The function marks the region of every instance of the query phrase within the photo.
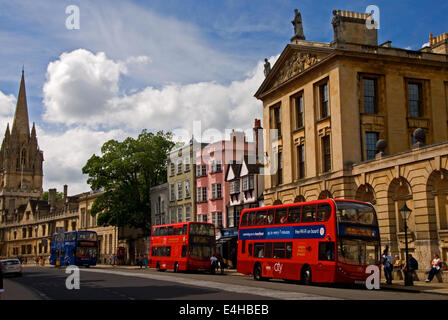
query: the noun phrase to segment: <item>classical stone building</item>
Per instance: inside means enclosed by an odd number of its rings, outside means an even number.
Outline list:
[[[271,69],[266,67],[266,78],[254,96],[263,101],[263,124],[267,130],[268,152],[269,158],[278,160],[279,166],[271,176],[265,176],[265,205],[296,202],[327,198],[339,198],[358,199],[372,202],[378,212],[382,243],[391,245],[393,254],[402,254],[404,249],[403,223],[399,210],[405,202],[412,212],[409,222],[410,247],[424,268],[428,267],[432,253],[440,253],[444,261],[448,260],[448,79],[448,34],[430,37],[429,46],[416,51],[393,47],[390,41],[378,45],[378,30],[366,27],[367,14],[334,10],[333,17],[334,40],[328,43],[292,39]],[[417,142],[412,135],[417,128],[421,135]]]

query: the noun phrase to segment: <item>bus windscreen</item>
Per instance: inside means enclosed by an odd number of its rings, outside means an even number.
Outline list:
[[[367,204],[360,203],[347,201],[336,201],[336,210],[338,222],[343,223],[360,224],[373,226],[377,226],[376,214],[373,208]]]

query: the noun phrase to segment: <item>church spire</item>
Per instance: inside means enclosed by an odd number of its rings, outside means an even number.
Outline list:
[[[22,74],[20,86],[14,118],[12,127],[11,134],[14,137],[18,136],[19,140],[23,142],[28,140],[30,135],[29,124],[26,95],[24,75],[24,71],[22,68]]]
[[[5,138],[9,138],[10,134],[9,123],[8,121],[7,126],[5,133]]]

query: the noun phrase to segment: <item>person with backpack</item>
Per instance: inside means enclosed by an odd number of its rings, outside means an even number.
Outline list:
[[[387,244],[386,247],[383,252],[382,258],[382,262],[386,279],[386,283],[388,284],[392,284],[392,276],[393,270],[392,257],[389,252],[389,247]]]
[[[409,269],[407,270],[409,274],[412,278],[414,280],[418,280],[417,273],[416,275],[416,270],[418,270],[418,263],[416,259],[411,255],[413,254],[409,254],[408,257],[408,261],[405,261],[403,268],[403,272],[406,272],[407,267]]]

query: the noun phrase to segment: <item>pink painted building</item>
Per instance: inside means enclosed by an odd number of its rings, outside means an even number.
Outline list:
[[[246,141],[245,137],[243,132],[237,132],[233,131],[229,140],[219,141],[208,145],[196,153],[196,207],[197,221],[212,222],[219,229],[228,227],[228,206],[230,202],[230,197],[229,182],[226,182],[225,174],[227,170],[227,166],[235,160],[243,158],[247,153],[249,148],[255,149],[255,143]]]

